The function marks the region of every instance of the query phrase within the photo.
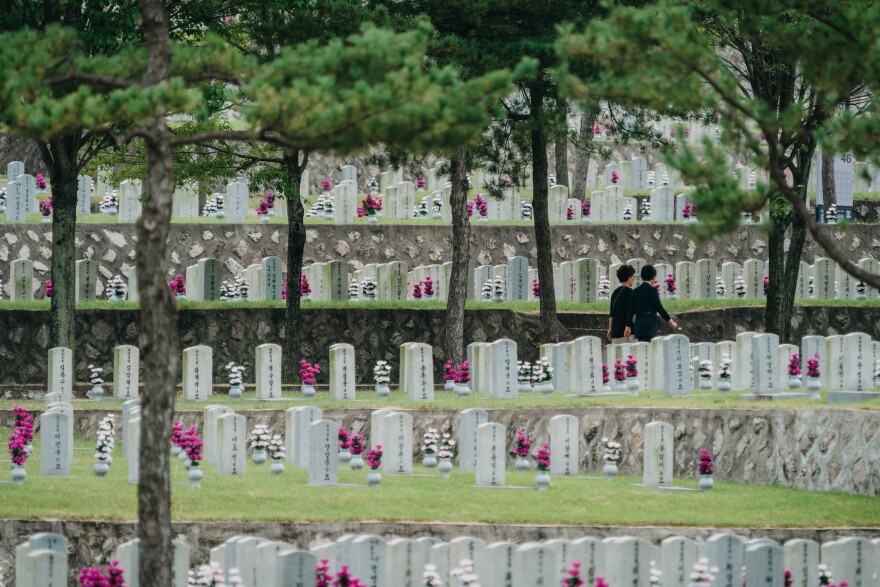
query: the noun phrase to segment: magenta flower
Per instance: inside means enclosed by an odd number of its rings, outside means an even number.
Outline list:
[[[422,295],[421,287],[420,284],[414,284],[413,287],[413,297],[417,299],[421,299]]]
[[[362,454],[366,449],[366,437],[361,432],[353,430],[350,435],[349,445],[351,453],[356,456]]]
[[[577,562],[573,562],[572,567],[566,570],[566,575],[562,582],[563,587],[579,587],[584,585],[584,581],[581,577],[581,563]]]
[[[535,280],[534,278],[532,286],[533,294],[536,298],[540,298],[540,287],[539,282],[536,278]]]
[[[186,293],[185,282],[183,276],[179,273],[172,281],[168,283],[170,289],[177,295],[182,295]]]
[[[628,355],[628,359],[625,361],[626,377],[629,378],[636,377],[638,374],[637,366],[638,360],[634,359],[633,355]]]
[[[310,285],[308,280],[304,274],[301,277],[301,284],[300,291],[301,295],[306,295],[311,293]]]
[[[532,443],[522,429],[518,429],[513,452],[517,457],[526,458],[529,454]]]
[[[123,570],[118,567],[118,561],[112,561],[110,565],[103,570],[99,567],[93,568],[88,567],[82,568],[79,577],[80,587],[124,587],[125,585]]]
[[[430,276],[426,276],[425,281],[421,282],[424,295],[429,296],[433,296],[434,294],[433,286],[433,282]]]
[[[620,382],[625,381],[626,377],[626,370],[622,362],[619,359],[615,361],[614,370],[614,376],[616,381]]]
[[[714,472],[713,463],[713,457],[711,453],[705,448],[700,449],[699,462],[699,471],[701,475],[710,475]]]
[[[317,363],[313,365],[309,363],[304,359],[301,359],[300,364],[300,375],[302,384],[307,385],[315,385],[315,376],[321,372],[320,367]]]
[[[619,176],[617,172],[618,171],[612,170],[611,175],[611,183],[613,184],[617,184],[619,180]]]
[[[812,359],[807,360],[807,376],[811,378],[819,378],[821,375],[819,368],[819,360],[820,356],[817,352]]]
[[[52,280],[46,280],[45,283],[45,294],[44,294],[46,298],[51,298],[53,294],[54,289],[53,288],[53,284]]]
[[[791,355],[788,366],[788,375],[791,377],[797,377],[801,375],[802,362],[800,354],[796,353]]]
[[[470,377],[469,360],[464,360],[456,369],[455,383],[465,384],[470,381]]]
[[[338,431],[338,441],[340,450],[348,450],[351,446],[351,441],[350,436],[344,427],[340,427]]]
[[[574,213],[573,208],[570,204],[567,209],[567,220],[573,220],[574,216]]]
[[[537,462],[537,469],[544,472],[548,471],[550,467],[550,449],[548,443],[543,443],[539,449],[534,455]]]
[[[677,286],[672,274],[668,274],[665,281],[666,285],[666,291],[669,293],[675,293],[677,290]]]
[[[377,445],[375,449],[370,449],[367,455],[366,463],[371,469],[376,470],[381,467],[381,461],[383,453],[382,449],[382,445]]]
[[[451,359],[445,362],[443,367],[444,373],[444,381],[454,381],[456,372],[455,368],[454,361]]]
[[[590,215],[591,205],[591,199],[587,199],[583,201],[582,200],[581,207],[582,216],[588,216]]]
[[[419,176],[417,180],[417,186],[419,190],[424,189],[426,185],[426,181],[424,177],[420,176]]]

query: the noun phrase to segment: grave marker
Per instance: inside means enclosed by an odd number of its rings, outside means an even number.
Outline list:
[[[244,475],[246,470],[246,445],[247,439],[246,416],[231,413],[217,417],[217,439],[218,448],[217,457],[217,475]]]
[[[577,476],[579,465],[579,421],[575,416],[567,415],[558,415],[550,418],[549,427],[551,461],[550,472],[552,476]]]
[[[96,300],[96,286],[98,266],[96,262],[92,260],[80,260],[75,262],[75,298],[76,302],[84,301],[93,302]]]
[[[647,486],[672,486],[674,449],[673,440],[673,429],[670,424],[661,422],[652,422],[645,426],[643,478],[643,484]]]
[[[384,416],[383,427],[383,437],[384,441],[383,448],[383,470],[389,474],[407,475],[412,474],[413,436],[413,418],[409,413],[393,412]]]
[[[309,463],[309,454],[310,424],[323,419],[323,413],[321,409],[313,406],[301,406],[286,409],[285,414],[285,439],[287,460],[297,467],[302,468],[307,468]]]
[[[281,399],[281,382],[282,354],[281,345],[267,343],[256,347],[255,369],[256,373],[256,400],[274,400]]]
[[[329,352],[330,368],[329,366],[330,392],[331,399],[337,401],[348,401],[356,399],[355,390],[355,359],[354,348],[351,344],[338,343],[331,345]]]
[[[478,408],[463,409],[459,414],[458,438],[459,460],[459,469],[462,471],[476,471],[477,465],[477,431],[480,426],[488,421],[488,416],[486,411]]]
[[[128,345],[120,345],[114,348],[113,393],[113,398],[128,400],[138,398],[139,356],[139,347]]]
[[[506,453],[505,444],[505,429],[502,424],[486,423],[477,426],[477,448],[476,471],[476,482],[478,486],[489,487],[497,487],[504,486],[505,480]]]
[[[73,395],[73,382],[74,378],[73,369],[73,351],[65,347],[55,347],[48,350],[48,384],[47,389],[48,393],[60,393],[64,402],[70,402]]]
[[[40,430],[40,475],[67,476],[70,471],[72,447],[70,443],[72,439],[72,419],[70,413],[63,411],[47,411],[39,416]]]
[[[338,425],[330,420],[319,420],[309,425],[309,485],[337,485]]]
[[[206,400],[212,395],[212,380],[213,368],[211,347],[204,345],[198,345],[184,350],[182,362],[183,378],[183,393],[185,399],[197,401]]]

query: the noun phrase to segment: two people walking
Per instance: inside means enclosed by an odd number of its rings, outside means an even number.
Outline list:
[[[679,327],[662,305],[658,292],[654,285],[657,278],[657,272],[653,265],[644,265],[640,271],[641,285],[634,289],[635,269],[630,265],[621,265],[617,271],[617,278],[620,284],[612,294],[610,301],[609,322],[607,338],[614,344],[633,342],[633,338],[639,342],[649,342],[659,334],[659,315],[674,332]]]

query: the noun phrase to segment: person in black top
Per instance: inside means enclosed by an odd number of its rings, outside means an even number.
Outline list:
[[[631,293],[630,306],[626,320],[625,336],[634,335],[639,342],[649,342],[658,335],[658,314],[664,319],[674,332],[677,328],[677,324],[663,307],[657,290],[654,286],[656,279],[656,269],[651,265],[644,265],[641,270],[641,277],[644,282]]]
[[[617,270],[616,275],[620,285],[612,294],[610,300],[609,323],[607,338],[614,344],[633,342],[631,338],[625,333],[635,273],[635,269],[630,265],[621,265]]]

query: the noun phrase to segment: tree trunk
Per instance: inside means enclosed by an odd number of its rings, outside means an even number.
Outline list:
[[[76,250],[75,242],[77,183],[78,166],[77,159],[80,142],[77,137],[65,136],[60,139],[38,144],[51,181],[52,199],[53,203],[51,279],[53,283],[53,295],[51,299],[50,326],[50,347],[58,346],[75,349],[75,272]]]
[[[560,97],[557,102],[559,108],[561,120],[561,127],[560,132],[555,141],[555,166],[556,184],[570,187],[568,175],[569,171],[568,160],[568,114],[569,110],[567,102]]]
[[[590,151],[589,146],[592,142],[593,134],[594,114],[592,109],[586,110],[582,113],[579,131],[578,143],[575,147],[575,169],[571,194],[571,198],[586,199],[588,190],[587,181]]]
[[[452,213],[452,263],[444,328],[444,349],[446,358],[459,363],[465,359],[464,328],[465,308],[467,293],[467,283],[470,276],[469,246],[470,226],[466,210],[467,190],[467,149],[462,149],[455,152],[451,159],[450,166],[452,186],[449,205]]]
[[[172,539],[170,485],[170,438],[176,388],[179,372],[179,340],[176,303],[167,284],[168,249],[167,244],[171,218],[173,185],[171,136],[163,116],[157,116],[147,127],[149,136],[145,138],[147,161],[147,195],[141,218],[137,221],[136,267],[141,308],[139,343],[144,369],[144,389],[148,391],[141,396],[141,429],[139,459],[138,510],[140,549],[139,584],[157,587],[172,587]],[[167,78],[171,55],[168,33],[168,18],[161,0],[140,0],[141,18],[148,58],[144,83],[153,86]]]
[[[836,193],[834,181],[834,161],[835,155],[830,153],[828,154],[822,153],[821,177],[823,197],[823,204],[826,211],[831,204],[836,205]]]
[[[548,166],[546,130],[543,118],[544,89],[537,83],[530,88],[532,125],[531,134],[533,193],[533,208],[537,254],[538,276],[540,291],[540,317],[543,337],[545,342],[558,342],[562,335],[563,327],[558,322],[553,278],[552,247],[548,203]]]
[[[288,214],[287,283],[287,296],[285,310],[285,333],[283,353],[283,380],[292,384],[297,382],[299,361],[302,357],[300,350],[302,316],[301,309],[300,277],[302,273],[303,258],[306,239],[304,220],[304,208],[300,196],[300,184],[303,172],[308,161],[308,155],[303,153],[303,161],[300,163],[300,151],[284,150],[282,157],[287,176],[287,184],[284,190]]]

